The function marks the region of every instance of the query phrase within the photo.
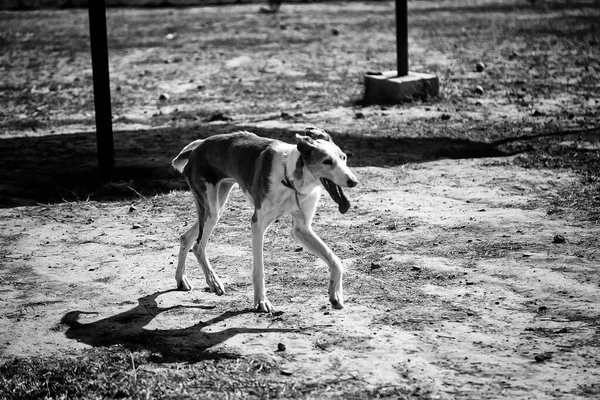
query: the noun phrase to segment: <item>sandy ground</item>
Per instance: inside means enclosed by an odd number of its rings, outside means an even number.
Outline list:
[[[189,275],[196,287],[191,293],[174,291],[178,236],[193,219],[190,193],[180,191],[124,202],[79,202],[0,209],[0,348],[3,361],[15,356],[76,354],[83,348],[114,345],[141,346],[155,353],[156,363],[146,368],[160,368],[160,363],[195,362],[210,357],[260,354],[275,362],[289,379],[355,381],[384,392],[400,387],[430,398],[590,398],[600,394],[600,333],[599,329],[600,295],[598,226],[572,210],[554,206],[552,200],[565,189],[580,190],[580,178],[565,172],[527,170],[514,165],[514,158],[446,160],[388,168],[368,167],[355,168],[362,185],[347,193],[353,204],[349,213],[341,217],[331,199],[323,197],[314,228],[345,262],[346,310],[331,310],[328,303],[326,266],[290,239],[288,218],[279,220],[267,234],[265,255],[269,298],[279,312],[272,315],[252,313],[251,260],[249,220],[251,212],[239,190],[234,190],[226,214],[213,235],[209,256],[226,285],[227,294],[221,298],[204,290],[204,280],[194,258],[188,258]]]

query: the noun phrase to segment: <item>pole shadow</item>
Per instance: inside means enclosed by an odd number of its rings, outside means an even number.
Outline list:
[[[79,321],[81,315],[97,313],[81,311],[70,311],[63,316],[60,323],[68,327],[65,336],[70,339],[76,340],[94,347],[106,347],[114,345],[121,345],[128,349],[135,350],[142,348],[150,351],[157,362],[194,362],[209,359],[238,358],[234,354],[209,350],[214,346],[218,345],[239,334],[286,333],[297,332],[297,329],[231,327],[217,331],[207,332],[203,330],[239,315],[255,312],[250,309],[226,312],[214,318],[204,321],[199,321],[195,325],[180,329],[160,329],[152,330],[144,328],[155,318],[162,313],[177,309],[187,309],[191,308],[209,310],[215,308],[201,305],[195,306],[186,306],[180,305],[169,307],[159,307],[156,298],[175,289],[158,292],[139,298],[137,306],[122,313],[90,323],[83,323]]]

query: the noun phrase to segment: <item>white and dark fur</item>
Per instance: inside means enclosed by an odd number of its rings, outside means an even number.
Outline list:
[[[186,275],[186,256],[191,248],[203,270],[209,289],[219,295],[224,293],[223,284],[211,266],[206,255],[206,247],[212,231],[221,216],[232,187],[237,183],[255,210],[250,221],[252,227],[254,307],[263,312],[273,312],[273,307],[266,296],[263,259],[263,240],[265,232],[273,221],[283,215],[292,214],[292,237],[327,263],[330,273],[329,297],[333,308],[343,309],[342,262],[310,227],[323,185],[337,204],[341,213],[347,212],[350,205],[341,187],[355,187],[359,182],[346,163],[346,156],[325,131],[314,127],[307,127],[304,135],[296,135],[297,145],[261,137],[247,131],[218,135],[195,141],[186,146],[172,162],[173,167],[185,176],[194,198],[198,215],[198,219],[188,231],[182,235],[176,275],[177,287],[188,292],[192,288]]]

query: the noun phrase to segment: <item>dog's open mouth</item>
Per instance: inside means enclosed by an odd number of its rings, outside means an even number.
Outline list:
[[[344,194],[341,187],[337,185],[329,179],[325,178],[320,178],[321,182],[330,195],[333,200],[338,204],[340,213],[344,214],[348,211],[350,207],[350,203]]]

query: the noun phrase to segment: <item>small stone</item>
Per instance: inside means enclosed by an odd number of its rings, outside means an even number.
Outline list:
[[[482,62],[478,62],[475,67],[476,67],[476,71],[479,72],[483,72],[485,69],[485,64]]]
[[[475,86],[473,90],[474,92],[475,93],[479,95],[483,95],[485,92],[482,86],[478,85],[476,86]]]
[[[534,356],[535,361],[538,363],[544,362],[544,361],[552,359],[552,354],[550,353],[541,353]]]
[[[277,347],[277,351],[280,352],[282,352],[286,350],[286,346],[282,343],[278,343]]]
[[[164,101],[169,100],[170,98],[170,96],[166,93],[161,93],[159,96],[159,100]]]
[[[448,114],[445,114],[445,113],[441,115],[441,119],[444,120],[450,120],[451,118],[452,117]]]
[[[132,229],[139,229],[143,227],[139,224],[134,223],[132,226]]]
[[[221,121],[231,121],[233,118],[226,114],[222,112],[217,112],[213,114],[207,119],[208,122]]]
[[[379,269],[383,266],[379,265],[381,264],[371,263],[370,268],[372,270]]]
[[[541,111],[536,109],[531,115],[534,117],[538,117],[546,115],[545,114],[545,113]]]
[[[229,69],[233,69],[240,68],[246,66],[251,65],[255,62],[254,61],[250,56],[245,55],[243,56],[235,57],[225,62],[225,68]]]
[[[331,34],[334,36],[338,36],[340,33],[339,29],[335,28],[332,28],[331,30]]]
[[[565,242],[565,238],[561,235],[555,235],[553,239],[553,243],[558,244],[564,243]]]
[[[170,33],[165,36],[165,39],[170,40],[174,40],[177,36],[176,34]]]
[[[355,119],[364,119],[365,117],[364,113],[360,112],[356,112],[354,116]]]

